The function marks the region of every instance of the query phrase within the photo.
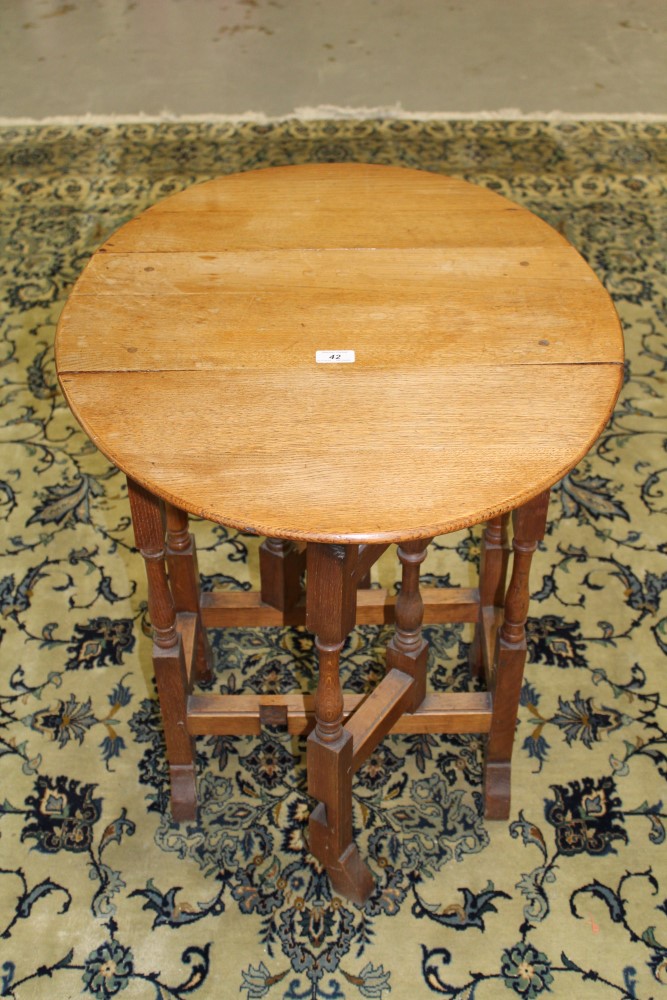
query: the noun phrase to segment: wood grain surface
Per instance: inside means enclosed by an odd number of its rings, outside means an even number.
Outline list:
[[[479,186],[424,172],[354,163],[258,170],[197,185],[156,205],[115,233],[93,257],[70,296],[59,323],[56,356],[60,381],[72,410],[98,447],[133,479],[178,506],[216,521],[271,536],[327,542],[386,542],[440,534],[513,508],[551,485],[580,460],[605,426],[622,382],[623,344],[612,302],[587,264],[561,236],[537,217]],[[355,350],[354,364],[317,365],[315,350]]]

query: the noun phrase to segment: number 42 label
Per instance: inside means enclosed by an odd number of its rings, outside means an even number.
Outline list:
[[[351,350],[333,351],[328,351],[318,350],[316,353],[316,363],[321,364],[330,364],[355,363],[355,351]]]

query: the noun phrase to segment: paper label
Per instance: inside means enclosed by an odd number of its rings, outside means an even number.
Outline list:
[[[355,363],[355,351],[351,350],[333,351],[324,351],[320,350],[316,352],[316,362],[319,364],[330,364]]]

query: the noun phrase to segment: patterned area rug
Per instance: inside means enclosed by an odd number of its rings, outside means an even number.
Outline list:
[[[87,996],[141,998],[407,998],[594,998],[663,996],[667,982],[667,872],[665,843],[667,732],[664,692],[667,474],[665,125],[362,121],[223,126],[173,124],[2,129],[2,349],[0,605],[0,995],[25,1000]],[[269,729],[259,738],[199,739],[201,822],[175,826],[168,812],[165,759],[151,668],[142,564],[131,543],[123,477],[96,452],[72,420],[55,383],[53,329],[68,289],[97,243],[139,210],[178,188],[220,173],[291,162],[363,160],[451,173],[494,189],[527,206],[564,233],[589,260],[617,302],[628,341],[627,383],[612,421],[593,452],[553,491],[549,534],[535,561],[527,670],[516,742],[511,821],[486,824],[481,815],[481,740],[476,737],[389,737],[360,770],[353,790],[358,841],[379,882],[363,910],[333,896],[326,878],[303,846],[307,813],[304,744]],[[215,632],[219,689],[285,692],[314,685],[312,639],[304,630]],[[248,588],[258,583],[257,539],[200,522],[195,526],[205,587]],[[437,538],[423,571],[429,584],[472,583],[478,562],[478,530]],[[454,689],[465,686],[468,626],[429,628],[431,686]],[[367,627],[353,633],[344,656],[348,687],[363,692],[380,677],[386,630]],[[391,587],[399,576],[395,554],[388,552],[374,574]]]

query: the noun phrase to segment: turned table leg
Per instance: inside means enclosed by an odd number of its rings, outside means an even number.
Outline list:
[[[345,546],[309,543],[307,550],[307,627],[314,633],[319,660],[319,677],[315,703],[315,728],[308,738],[307,764],[309,793],[320,801],[311,815],[309,825],[309,844],[311,852],[326,867],[335,891],[361,906],[374,889],[374,881],[353,840],[352,813],[353,737],[343,727],[343,695],[339,674],[339,656],[346,637],[356,623],[356,586],[351,572],[358,554],[355,546]]]
[[[200,585],[196,549],[193,535],[189,531],[188,513],[167,503],[166,508],[166,554],[170,586],[174,601],[176,612],[189,612],[197,615],[196,652],[194,666],[198,682],[207,683],[213,680],[211,652],[206,631],[202,624],[200,610]]]
[[[492,683],[493,697],[493,712],[487,747],[484,790],[485,800],[485,816],[489,819],[507,819],[510,811],[511,758],[527,649],[525,631],[525,624],[529,607],[529,572],[533,554],[544,535],[549,497],[548,490],[515,511],[513,515],[514,530],[512,572],[505,598],[504,618],[497,637]]]
[[[153,648],[152,655],[164,728],[171,783],[171,804],[173,818],[178,821],[196,818],[195,752],[193,740],[186,728],[187,673],[181,639],[176,629],[176,609],[168,581],[165,562],[164,528],[160,500],[128,477],[128,492],[136,544],[145,562],[148,584],[148,607],[153,629]]]
[[[483,644],[482,639],[483,627],[482,618],[485,608],[504,607],[506,579],[509,557],[508,533],[507,529],[510,513],[489,520],[482,534],[479,581],[480,620],[476,623],[470,651],[469,665],[472,676],[477,677],[483,675]]]
[[[431,538],[402,542],[398,548],[398,556],[402,566],[402,578],[401,589],[396,601],[395,616],[396,630],[386,649],[386,662],[387,670],[398,669],[414,678],[411,701],[407,710],[413,712],[417,709],[424,699],[426,692],[426,667],[428,655],[428,644],[423,638],[421,630],[424,612],[424,606],[419,586],[419,576],[420,566],[426,557]]]

